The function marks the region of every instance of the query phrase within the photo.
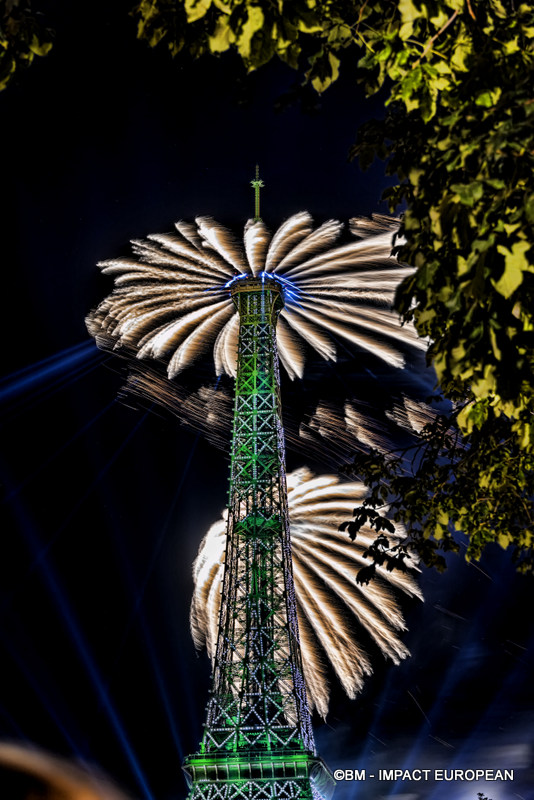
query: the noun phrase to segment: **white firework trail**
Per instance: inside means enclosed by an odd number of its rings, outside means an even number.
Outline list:
[[[285,405],[284,415],[284,433],[287,448],[332,469],[352,463],[356,451],[367,452],[370,447],[385,453],[394,447],[394,435],[408,428],[403,416],[397,414],[398,403],[391,412],[386,410],[385,415],[393,421],[395,426],[393,435],[387,432],[383,420],[376,419],[376,408],[361,400],[342,401],[338,399],[320,400],[311,406],[304,422],[294,419],[291,407],[302,402],[300,395]],[[158,369],[150,368],[145,362],[140,370],[132,370],[122,391],[123,398],[130,404],[133,396],[144,407],[154,402],[173,414],[188,428],[200,433],[217,448],[226,452],[231,435],[233,416],[233,398],[228,386],[215,386],[205,385],[192,389],[174,381],[169,381]]]
[[[304,468],[288,474],[287,479],[294,576],[303,665],[310,703],[324,718],[328,712],[329,697],[328,672],[332,670],[349,697],[354,698],[372,670],[370,658],[360,642],[362,628],[385,656],[398,663],[409,654],[399,635],[406,627],[395,596],[400,592],[423,599],[421,592],[411,572],[389,572],[384,568],[377,567],[377,579],[366,585],[358,585],[354,579],[358,569],[370,562],[362,554],[375,538],[377,534],[364,526],[353,543],[337,527],[350,516],[353,508],[365,495],[365,486],[355,482],[340,483],[334,475],[315,476],[310,470]],[[204,538],[193,566],[194,592],[191,608],[191,628],[196,647],[206,646],[210,657],[214,658],[217,639],[226,536],[226,514],[210,528]],[[417,565],[412,561],[408,565],[413,573]]]
[[[425,427],[425,426],[435,421],[438,412],[426,403],[416,401],[406,396],[402,397],[402,406],[399,402],[395,404],[393,410],[385,412],[387,417],[401,427],[419,436]]]
[[[361,410],[357,409],[354,403],[346,402],[342,405],[321,401],[308,421],[300,425],[299,436],[305,443],[309,453],[324,458],[325,443],[330,443],[335,446],[335,461],[338,465],[352,463],[356,449],[366,451],[371,448],[384,452],[392,448],[392,441],[386,436],[382,425],[373,419],[372,412],[364,404],[360,404]],[[292,442],[294,450],[296,445]]]
[[[398,221],[388,217],[349,220],[349,230],[356,240],[342,240],[343,224],[333,219],[316,228],[307,211],[290,217],[273,235],[262,222],[247,222],[242,239],[209,217],[198,217],[195,223],[177,222],[175,234],[153,234],[144,241],[133,241],[134,257],[101,262],[101,270],[115,277],[115,289],[87,319],[88,328],[100,346],[118,348],[121,354],[143,360],[130,376],[127,391],[165,406],[222,446],[221,429],[230,424],[233,406],[225,393],[205,387],[194,393],[172,379],[211,350],[217,375],[236,376],[239,318],[230,296],[230,284],[244,276],[274,275],[283,287],[284,301],[276,332],[280,362],[291,378],[303,377],[307,355],[314,352],[327,362],[337,360],[337,346],[343,342],[370,353],[390,367],[401,368],[407,353],[427,348],[410,325],[402,326],[392,304],[398,284],[413,271],[390,255]],[[334,476],[315,477],[306,469],[287,476],[295,579],[305,675],[311,702],[324,717],[329,703],[328,675],[335,674],[350,697],[354,697],[371,671],[370,659],[359,640],[367,636],[395,663],[409,654],[399,637],[405,623],[394,596],[398,590],[421,597],[412,575],[379,570],[379,578],[368,586],[356,585],[355,574],[366,562],[362,553],[376,535],[364,528],[354,544],[337,529],[364,495],[364,486],[356,483],[340,484]],[[379,423],[366,423],[366,405],[345,399],[340,405],[320,401],[308,422],[289,433],[289,446],[322,456],[325,438],[341,464],[351,457],[355,445],[385,449],[387,443]],[[220,519],[205,536],[194,566],[195,588],[191,614],[193,635],[198,645],[205,643],[212,657],[216,646],[227,521]],[[158,360],[166,365],[167,380],[158,374]]]
[[[392,305],[397,286],[412,270],[391,257],[392,239],[399,221],[376,215],[372,220],[356,218],[349,221],[349,230],[359,239],[337,245],[344,225],[333,219],[314,229],[312,217],[305,211],[290,217],[273,235],[262,222],[247,222],[242,240],[210,217],[198,217],[194,223],[177,222],[175,234],[151,234],[146,241],[132,241],[135,258],[120,258],[99,263],[103,272],[115,277],[115,289],[87,319],[87,327],[100,346],[132,348],[137,358],[154,358],[166,361],[168,378],[173,378],[212,348],[216,373],[236,376],[238,315],[230,296],[229,284],[243,276],[275,275],[282,284],[285,302],[277,328],[277,343],[281,363],[291,378],[303,376],[307,347],[326,360],[336,360],[336,338],[363,349],[395,368],[404,366],[406,348],[426,349],[426,343],[419,338],[411,325],[401,325]]]

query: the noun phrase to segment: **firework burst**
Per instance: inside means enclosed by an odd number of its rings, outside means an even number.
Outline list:
[[[178,222],[174,234],[153,234],[146,240],[133,242],[134,257],[101,262],[100,268],[115,278],[115,290],[87,319],[88,328],[101,347],[114,348],[127,357],[139,359],[127,388],[130,393],[159,402],[222,445],[226,440],[219,429],[230,426],[233,406],[224,388],[206,387],[193,391],[170,380],[211,351],[217,375],[236,376],[239,318],[229,292],[235,282],[250,276],[277,281],[283,288],[284,304],[276,327],[277,347],[281,363],[290,377],[303,377],[306,358],[313,352],[326,361],[336,361],[338,347],[344,343],[369,354],[396,371],[405,364],[405,354],[427,347],[410,325],[402,326],[392,307],[396,287],[412,271],[391,257],[392,240],[399,221],[386,217],[350,220],[350,241],[342,237],[343,225],[333,219],[316,228],[307,211],[292,216],[272,235],[263,223],[248,221],[241,239],[209,217],[200,217],[193,223]],[[327,713],[329,698],[328,676],[336,675],[349,697],[355,697],[372,666],[361,640],[370,640],[396,664],[409,654],[399,637],[405,623],[395,598],[397,591],[421,597],[412,575],[382,571],[368,587],[355,584],[355,573],[367,563],[362,554],[376,534],[363,528],[354,545],[337,528],[364,495],[363,484],[341,483],[333,476],[316,477],[305,468],[287,476],[294,570],[304,668],[310,701],[323,717]],[[385,448],[384,426],[366,419],[373,410],[347,399],[341,403],[321,401],[305,424],[294,424],[289,445],[320,457],[325,449],[323,439],[336,442],[337,463],[348,459],[356,446]],[[192,632],[198,646],[205,644],[212,658],[216,646],[226,538],[225,517],[212,527],[201,544],[194,567],[195,589],[191,612]],[[160,373],[158,362],[165,365],[166,377]]]
[[[391,257],[392,238],[399,221],[386,217],[350,220],[350,233],[359,238],[339,244],[344,225],[333,219],[314,229],[312,217],[304,211],[289,218],[273,235],[262,222],[247,222],[242,240],[210,217],[198,217],[195,224],[178,221],[174,234],[151,234],[147,240],[133,242],[134,258],[121,258],[99,263],[103,272],[115,277],[115,289],[87,319],[88,329],[101,346],[131,348],[137,357],[161,359],[167,364],[167,375],[171,379],[211,349],[217,374],[235,376],[239,319],[228,289],[234,281],[253,275],[275,277],[282,286],[285,304],[277,326],[277,345],[281,363],[291,378],[303,376],[306,353],[310,349],[326,360],[336,360],[336,339],[367,351],[393,367],[403,367],[405,348],[426,348],[410,325],[401,327],[397,314],[392,309],[393,295],[400,281],[412,271]]]
[[[365,487],[359,483],[340,483],[335,475],[316,476],[305,467],[288,475],[287,479],[294,575],[302,655],[309,702],[322,716],[326,716],[329,700],[328,673],[333,671],[349,697],[353,698],[362,687],[365,676],[372,672],[370,658],[361,644],[362,631],[396,664],[409,654],[398,635],[406,627],[395,596],[400,591],[411,596],[423,597],[412,574],[377,569],[378,579],[365,586],[356,584],[355,575],[359,568],[369,563],[363,556],[364,549],[377,537],[373,530],[363,528],[354,544],[338,531],[339,524],[350,515],[355,503],[364,498]],[[210,528],[202,542],[193,569],[195,587],[191,610],[191,629],[197,647],[205,646],[213,659],[216,647],[226,539],[226,514]]]

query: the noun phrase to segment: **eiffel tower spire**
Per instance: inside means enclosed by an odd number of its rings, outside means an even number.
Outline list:
[[[240,319],[231,466],[227,539],[221,611],[211,693],[203,737],[198,753],[184,759],[184,769],[191,785],[189,800],[317,800],[330,797],[335,783],[330,773],[316,753],[302,669],[292,568],[285,471],[285,456],[281,414],[276,329],[277,317],[283,305],[283,289],[278,279],[264,273],[256,277],[236,277],[230,288]]]
[[[256,165],[256,170],[255,179],[250,182],[253,187],[255,192],[255,211],[254,222],[262,221],[260,214],[260,189],[264,187],[264,183],[259,177],[259,167],[260,166]]]

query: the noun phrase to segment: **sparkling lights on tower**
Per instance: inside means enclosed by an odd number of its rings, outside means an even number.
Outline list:
[[[299,593],[299,611],[315,600],[313,587],[328,584],[329,595],[316,591],[326,605],[339,612],[337,595],[347,598],[352,613],[373,636],[384,653],[397,661],[408,653],[396,635],[405,624],[389,592],[346,592],[347,566],[342,543],[324,531],[324,525],[297,559],[293,578],[279,390],[279,362],[291,379],[303,377],[309,356],[335,361],[339,344],[345,342],[392,370],[404,368],[406,355],[426,347],[409,324],[401,328],[392,304],[397,285],[413,271],[390,255],[398,220],[382,217],[349,219],[348,229],[338,220],[328,220],[316,227],[308,211],[294,214],[272,233],[260,219],[260,190],[263,185],[257,170],[253,181],[256,219],[247,221],[241,238],[208,215],[176,222],[174,231],[132,241],[133,255],[98,263],[104,273],[114,276],[114,289],[87,318],[88,329],[100,346],[136,360],[136,374],[153,385],[150,361],[165,363],[167,379],[160,375],[158,403],[179,389],[173,380],[211,352],[217,374],[235,377],[232,454],[223,590],[219,604],[214,583],[208,587],[210,616],[220,607],[220,620],[210,628],[210,649],[215,667],[204,735],[197,752],[185,759],[184,767],[191,784],[190,800],[291,800],[328,798],[333,788],[333,778],[315,751],[305,686],[297,620],[295,584]],[[352,698],[371,668],[342,620],[347,647],[328,647],[328,656],[348,695]],[[325,714],[329,703],[318,658],[306,661],[306,676],[318,711]],[[346,402],[342,406],[341,432],[364,427],[364,418]],[[315,611],[311,615],[321,643],[330,642],[327,621]],[[217,408],[207,387],[208,404],[202,411],[210,428],[217,425]],[[310,644],[310,619],[303,616],[301,633],[304,643]],[[305,494],[319,492],[322,511],[328,499],[315,480]],[[398,588],[417,594],[411,579]],[[180,403],[181,412],[190,413],[192,403]],[[308,525],[317,508],[308,507]]]
[[[204,735],[198,752],[184,760],[184,768],[191,784],[190,800],[300,800],[331,796],[335,784],[329,771],[316,753],[302,669],[291,556],[276,334],[277,317],[284,304],[284,285],[276,276],[263,272],[256,276],[237,276],[228,286],[239,315],[238,361],[235,394],[226,554],[221,610],[211,692]],[[256,216],[259,220],[259,189],[263,184],[255,174]]]

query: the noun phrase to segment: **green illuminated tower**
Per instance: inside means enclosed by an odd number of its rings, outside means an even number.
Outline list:
[[[240,317],[237,375],[236,379],[225,571],[212,687],[203,737],[198,753],[186,758],[183,765],[191,786],[189,800],[307,800],[330,797],[335,785],[330,773],[316,753],[302,669],[292,569],[279,382],[279,372],[275,330],[279,312],[283,306],[283,286],[277,278],[264,272],[257,276],[237,276],[228,286]],[[256,173],[256,213],[259,217],[259,179]]]

